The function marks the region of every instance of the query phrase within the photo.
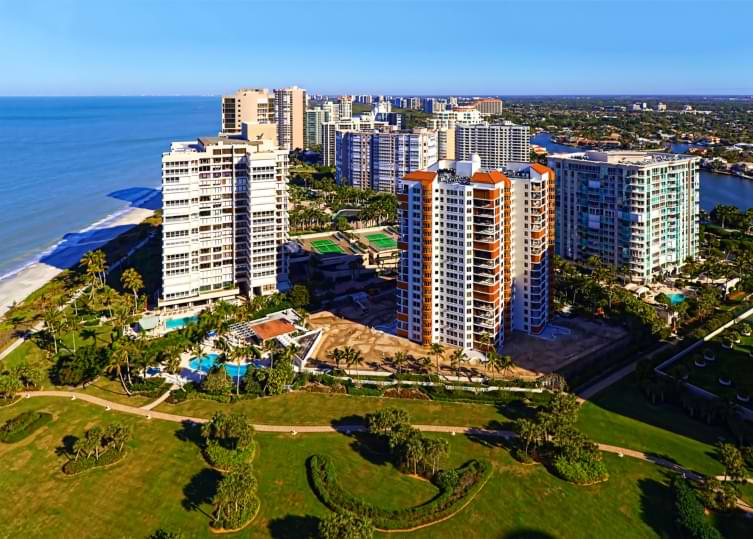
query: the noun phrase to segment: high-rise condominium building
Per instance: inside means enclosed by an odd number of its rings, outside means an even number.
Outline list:
[[[503,102],[501,99],[493,98],[482,98],[478,99],[474,102],[474,106],[483,116],[492,115],[498,115],[502,113],[503,109]]]
[[[492,124],[484,123],[474,125],[458,124],[455,129],[455,150],[457,159],[468,160],[472,154],[478,154],[481,158],[482,167],[488,170],[499,168],[510,162],[525,162],[530,160],[529,127],[508,122]]]
[[[365,113],[358,116],[352,117],[348,119],[326,122],[322,124],[322,161],[325,166],[336,166],[336,148],[337,140],[336,135],[338,131],[342,131],[351,130],[355,131],[370,130],[380,127],[385,126],[387,122],[382,122],[376,121],[375,116],[370,113]]]
[[[459,106],[450,110],[446,110],[439,112],[435,112],[429,120],[429,127],[433,129],[447,128],[454,129],[457,124],[478,124],[484,122],[481,113],[473,107],[465,106]]]
[[[240,89],[233,95],[222,97],[222,115],[221,134],[226,135],[237,135],[241,133],[242,123],[253,124],[275,124],[275,112],[274,95],[268,89]]]
[[[334,102],[326,102],[319,106],[307,109],[306,113],[305,132],[304,143],[307,148],[316,145],[322,145],[323,130],[322,125],[327,122],[336,122],[339,118],[339,107]]]
[[[338,115],[337,120],[344,119],[348,119],[352,117],[352,108],[353,100],[352,96],[341,96],[337,101]]]
[[[422,344],[440,343],[467,349],[484,350],[487,342],[499,348],[513,329],[536,335],[542,331],[552,315],[552,259],[554,244],[554,212],[555,178],[551,169],[538,164],[511,163],[501,170],[484,170],[477,155],[468,161],[440,161],[428,169],[407,174],[400,183],[398,193],[400,228],[400,261],[397,288],[397,334]]]
[[[281,149],[291,150],[304,148],[305,114],[307,103],[306,90],[293,86],[293,87],[274,90],[278,143]]]
[[[698,252],[699,214],[699,157],[684,155],[624,151],[589,151],[580,153],[550,155],[548,161],[558,176],[557,205],[557,253],[564,258],[583,261],[594,255],[619,270],[626,268],[635,280],[648,283],[659,273],[672,271]]]
[[[438,154],[438,159],[443,160],[456,160],[455,136],[455,128],[450,128],[442,127],[437,130]]]
[[[437,136],[435,131],[424,129],[415,129],[411,131],[400,131],[383,129],[384,130],[362,131],[342,131],[337,133],[336,181],[341,184],[347,184],[364,189],[368,188],[378,191],[395,192],[398,181],[409,172],[427,167],[437,161]]]
[[[162,230],[162,290],[159,305],[168,308],[183,305],[198,305],[222,298],[234,297],[240,292],[250,296],[265,295],[287,287],[287,262],[283,247],[288,238],[287,187],[288,152],[277,148],[270,139],[250,140],[222,137],[209,137],[190,142],[175,142],[162,158],[162,176],[164,220]]]

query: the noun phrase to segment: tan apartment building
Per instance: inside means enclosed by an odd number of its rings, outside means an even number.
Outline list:
[[[249,88],[238,90],[235,94],[222,97],[221,135],[237,135],[241,133],[243,122],[252,125],[275,125],[275,111],[274,94],[266,89]],[[269,133],[273,133],[276,139],[275,128],[267,128]]]
[[[287,88],[274,89],[275,114],[277,125],[277,137],[279,146],[283,149],[291,150],[304,148],[305,123],[307,103],[307,94],[305,89],[295,86]]]

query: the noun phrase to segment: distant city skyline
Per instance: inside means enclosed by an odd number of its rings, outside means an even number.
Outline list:
[[[185,0],[95,2],[91,0],[29,0],[22,3],[0,0],[0,34],[4,35],[7,53],[0,58],[0,95],[221,95],[245,86],[276,88],[297,85],[313,93],[440,95],[753,95],[753,71],[749,67],[753,44],[743,32],[731,30],[733,21],[753,20],[753,2],[710,1],[545,1],[454,2],[290,1],[268,2],[219,0],[211,3]]]

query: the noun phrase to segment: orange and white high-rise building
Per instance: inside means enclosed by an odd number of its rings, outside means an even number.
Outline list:
[[[482,170],[479,156],[473,155],[469,161],[441,160],[427,169],[409,173],[400,182],[398,192],[400,223],[400,261],[397,288],[397,334],[424,345],[440,343],[468,350],[484,351],[489,344],[499,349],[511,331],[516,330],[535,335],[543,331],[553,312],[552,282],[555,214],[555,178],[552,170],[540,164],[510,163],[501,170]]]

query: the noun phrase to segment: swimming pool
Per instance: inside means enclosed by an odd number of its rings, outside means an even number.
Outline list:
[[[219,355],[215,353],[210,353],[205,356],[197,357],[190,359],[189,366],[192,370],[207,373],[216,365]],[[234,378],[246,376],[245,375],[250,364],[241,364],[240,366],[235,363],[226,363],[224,367],[228,375]],[[254,366],[260,367],[261,363],[257,361],[254,361]]]
[[[679,293],[674,293],[672,294],[668,294],[668,296],[672,305],[675,305],[683,302],[686,298],[685,294]]]
[[[180,329],[186,326],[191,324],[195,324],[198,320],[198,316],[194,315],[195,316],[191,316],[180,318],[168,319],[165,321],[165,325],[168,330]]]

